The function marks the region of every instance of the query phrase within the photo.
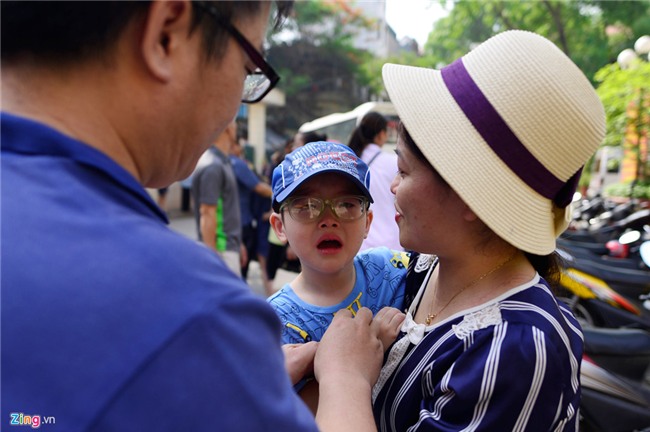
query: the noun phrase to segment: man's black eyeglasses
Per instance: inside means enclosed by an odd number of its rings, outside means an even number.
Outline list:
[[[259,101],[265,97],[275,86],[280,79],[280,77],[257,50],[232,24],[220,16],[216,9],[212,5],[201,2],[192,2],[199,6],[211,15],[221,26],[227,30],[245,52],[257,68],[255,71],[250,71],[244,84],[241,102],[246,103],[254,103]]]

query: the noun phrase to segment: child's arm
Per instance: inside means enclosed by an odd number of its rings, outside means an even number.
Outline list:
[[[398,335],[402,324],[405,318],[405,314],[393,307],[384,307],[375,315],[372,321],[371,326],[375,327],[375,331],[382,343],[384,351],[387,351]]]

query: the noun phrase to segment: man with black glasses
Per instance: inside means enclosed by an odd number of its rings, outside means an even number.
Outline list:
[[[181,1],[140,2],[1,2],[2,59],[2,232],[2,424],[47,425],[49,430],[163,431],[252,430],[303,431],[317,429],[313,418],[290,387],[312,368],[321,382],[321,401],[317,418],[321,430],[372,430],[375,424],[359,423],[370,412],[369,393],[381,365],[381,347],[368,310],[355,317],[339,312],[314,359],[315,344],[286,348],[286,359],[280,346],[280,325],[272,309],[231,273],[215,253],[167,229],[167,219],[143,187],[161,188],[188,176],[203,153],[234,117],[240,102],[256,102],[265,96],[280,79],[260,54],[272,3],[264,1],[191,2]],[[288,2],[276,1],[278,18],[288,14]]]

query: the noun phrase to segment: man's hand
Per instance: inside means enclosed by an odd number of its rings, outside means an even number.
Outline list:
[[[367,308],[361,308],[354,318],[349,310],[343,309],[336,313],[332,322],[319,343],[314,362],[314,371],[319,384],[320,395],[316,419],[321,431],[375,431],[376,427],[372,413],[371,400],[371,391],[378,378],[383,358],[382,344],[377,335],[377,325],[372,326],[372,312]]]
[[[282,346],[282,348],[285,358],[285,367],[291,379],[292,384],[294,385],[300,381],[303,377],[313,374],[314,359],[318,344],[319,343],[313,341],[311,342],[296,344],[286,344]]]
[[[394,307],[384,307],[376,314],[371,324],[382,343],[385,352],[395,340],[399,332],[406,315]]]
[[[336,313],[332,322],[321,340],[314,362],[315,373],[317,380],[321,382],[339,374],[352,375],[364,379],[371,388],[378,377],[382,362],[383,354],[381,344],[376,331],[378,326],[372,326],[372,312],[365,307],[360,309],[354,318],[349,310],[343,309]]]

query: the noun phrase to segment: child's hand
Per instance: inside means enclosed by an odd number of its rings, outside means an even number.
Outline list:
[[[284,344],[282,348],[285,358],[285,367],[291,379],[293,386],[303,378],[313,374],[313,363],[318,343],[312,341],[302,344]]]
[[[391,344],[392,344],[399,333],[402,324],[405,318],[405,314],[393,307],[383,307],[375,316],[371,324],[382,343],[385,352]]]

